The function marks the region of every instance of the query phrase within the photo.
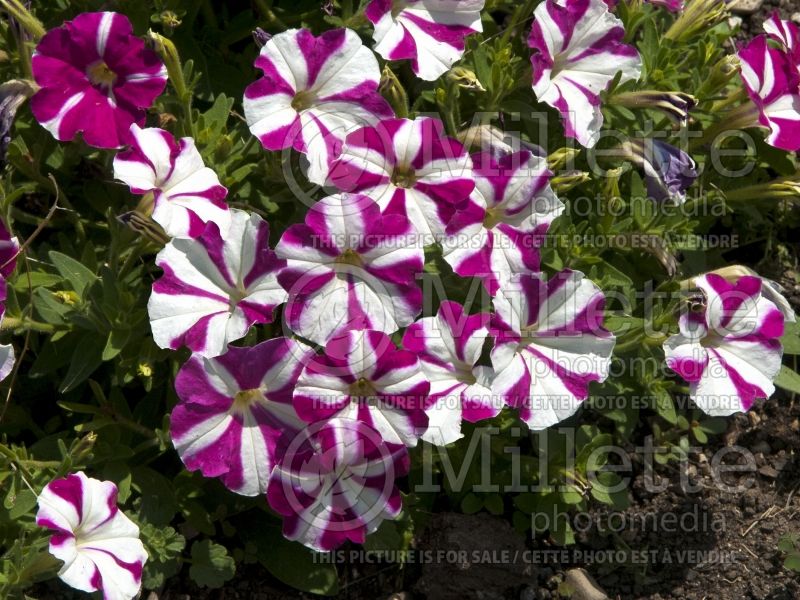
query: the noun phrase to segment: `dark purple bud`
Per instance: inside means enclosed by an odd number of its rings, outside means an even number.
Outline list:
[[[272,38],[272,34],[265,31],[261,28],[257,27],[252,33],[256,45],[260,48],[264,47],[268,41]]]
[[[695,161],[684,151],[672,145],[662,141],[653,139],[634,139],[623,144],[626,157],[643,170],[648,194],[653,199],[659,201],[669,200],[681,203],[685,200],[687,190],[694,182],[698,175]]]

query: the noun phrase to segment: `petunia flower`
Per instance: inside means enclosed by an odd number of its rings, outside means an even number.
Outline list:
[[[745,104],[736,112],[734,125],[742,127],[759,126],[769,131],[767,142],[775,147],[790,151],[800,150],[800,74],[794,61],[785,48],[775,48],[768,45],[766,36],[760,34],[739,51],[738,55],[741,62],[741,77],[752,104]]]
[[[364,194],[375,200],[385,213],[406,215],[420,238],[419,245],[428,245],[440,240],[457,205],[467,199],[475,186],[472,180],[472,162],[467,152],[461,144],[445,135],[441,121],[421,116],[415,120],[401,119],[384,120],[374,127],[365,127],[348,135],[341,153],[331,167],[328,182],[343,191]]]
[[[73,588],[87,592],[102,590],[104,600],[129,600],[137,596],[141,588],[143,566],[148,557],[139,536],[139,529],[117,506],[117,487],[113,482],[96,480],[80,472],[50,482],[38,497],[37,525],[54,531],[49,544],[49,552],[64,563],[59,572],[60,579]]]
[[[408,453],[402,445],[386,445],[379,435],[366,424],[348,419],[334,419],[323,424],[310,427],[282,444],[278,462],[270,480],[267,496],[270,507],[284,517],[283,532],[285,537],[321,552],[331,551],[346,541],[363,544],[367,534],[375,531],[385,519],[397,519],[402,508],[402,499],[394,481],[409,471]]]
[[[278,440],[284,431],[299,431],[305,425],[298,417],[292,405],[292,392],[300,372],[313,353],[308,346],[287,338],[275,338],[247,348],[230,347],[224,355],[208,359],[195,354],[183,366],[176,377],[175,388],[180,401],[171,413],[170,432],[173,442],[187,469],[198,470],[206,477],[219,477],[226,487],[242,495],[251,496],[265,493],[270,474],[274,465]]]
[[[225,199],[228,190],[221,185],[215,172],[205,165],[192,137],[183,138],[178,142],[166,131],[156,128],[141,128],[135,124],[131,126],[131,149],[116,155],[113,162],[114,177],[128,185],[134,194],[154,193],[154,207],[152,217],[171,237],[196,237],[202,233],[207,222],[211,221],[217,224],[223,236],[227,233],[231,219]]]
[[[605,297],[600,289],[580,272],[565,270],[547,281],[542,274],[517,275],[494,297],[496,342],[491,357],[495,373],[493,392],[504,398],[508,405],[519,408],[521,418],[534,430],[544,429],[561,421],[574,414],[588,395],[589,384],[593,381],[603,381],[607,378],[615,337],[602,326]]]
[[[784,321],[782,313],[774,304],[762,296],[762,280],[757,277],[745,276],[732,283],[717,274],[710,273],[693,280],[705,297],[700,307],[682,314],[679,320],[680,333],[669,337],[664,344],[667,365],[689,383],[691,398],[697,406],[710,415],[723,416],[750,409],[755,399],[770,397],[774,392],[774,381],[781,367],[782,349],[779,339],[783,335]]]
[[[468,315],[459,303],[446,301],[441,304],[436,316],[420,319],[407,328],[402,341],[402,347],[418,356],[423,372],[430,383],[430,391],[426,409],[430,425],[420,439],[438,445],[446,445],[463,437],[461,430],[462,418],[472,423],[497,416],[503,406],[502,398],[498,403],[490,388],[493,372],[490,367],[477,364],[481,356],[485,342],[489,337],[490,314],[486,313]]]
[[[266,149],[273,151],[292,148],[307,155],[309,162],[308,177],[313,183],[324,184],[328,166],[348,133],[360,127],[376,123],[381,119],[394,116],[390,106],[377,91],[380,75],[377,59],[354,31],[347,29],[330,30],[316,38],[306,29],[292,29],[275,35],[265,43],[255,64],[265,75],[246,88],[243,102],[246,119],[251,131]]]
[[[483,31],[480,12],[484,8],[485,0],[372,0],[367,6],[364,14],[374,25],[375,51],[387,60],[399,60],[410,59],[413,71],[420,79],[431,81],[445,73],[464,54],[466,37],[474,33]]]
[[[776,10],[772,14],[763,24],[763,29],[769,37],[779,42],[785,47],[792,59],[793,64],[800,70],[800,26],[792,21],[780,19],[780,12]]]
[[[202,356],[209,357],[223,355],[228,344],[245,336],[252,324],[272,322],[274,309],[286,300],[286,293],[277,282],[277,275],[285,264],[269,247],[269,225],[257,215],[232,209],[230,230],[224,240],[216,223],[207,223],[204,233],[196,239],[175,238],[156,256],[156,263],[164,272],[163,276],[154,282],[148,308],[153,337],[159,347],[177,349],[184,345]]]
[[[538,101],[546,103],[558,110],[564,120],[566,135],[575,138],[585,147],[593,147],[597,142],[603,122],[600,95],[620,72],[620,83],[640,78],[641,58],[635,48],[622,42],[625,32],[621,21],[611,13],[603,0],[544,0],[534,11],[534,23],[527,43],[532,50],[533,89]]]
[[[288,228],[277,245],[276,254],[288,262],[278,279],[290,296],[284,313],[287,325],[296,334],[323,345],[335,335],[354,329],[373,329],[391,333],[410,324],[422,309],[422,295],[415,278],[422,271],[424,256],[422,249],[414,245],[414,236],[408,220],[400,215],[381,215],[378,205],[365,196],[342,194],[328,197],[315,204],[307,213],[304,224],[297,224]]]
[[[0,323],[5,313],[5,305],[7,297],[7,279],[12,273],[16,266],[16,260],[20,252],[20,246],[17,238],[12,236],[5,224],[0,219]],[[15,363],[15,352],[12,344],[0,344],[0,381],[4,380],[11,372]]]
[[[430,385],[421,369],[420,362],[414,353],[398,349],[387,335],[373,330],[351,331],[326,343],[324,354],[310,361],[299,377],[294,393],[294,405],[299,416],[310,424],[334,418],[351,419],[362,421],[376,431],[386,443],[415,446],[428,425],[428,417],[424,411]]]
[[[526,150],[497,157],[491,151],[473,155],[476,190],[451,220],[443,244],[445,259],[457,274],[466,277],[479,277],[488,291],[492,295],[516,273],[539,270],[539,248],[552,221],[562,213],[565,207],[552,190],[548,182],[552,174],[548,169],[546,159]]]
[[[100,148],[116,148],[128,143],[130,125],[144,123],[145,111],[164,90],[167,78],[165,67],[155,52],[145,47],[144,41],[134,36],[131,23],[126,16],[112,12],[83,13],[47,33],[38,44],[32,58],[33,77],[41,88],[31,99],[31,109],[38,122],[62,142],[72,140],[79,131],[88,145]]]

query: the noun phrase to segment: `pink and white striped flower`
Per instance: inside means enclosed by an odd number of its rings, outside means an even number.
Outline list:
[[[257,215],[234,209],[231,213],[231,225],[224,240],[216,223],[207,223],[204,233],[196,239],[174,238],[158,255],[155,262],[165,273],[154,283],[148,309],[153,336],[159,347],[177,349],[184,345],[204,357],[217,356],[224,353],[228,344],[245,336],[252,324],[272,322],[274,309],[286,300],[286,293],[278,283],[277,275],[285,264],[269,247],[269,225]]]
[[[379,119],[394,116],[391,108],[377,91],[381,75],[377,60],[354,31],[347,29],[330,30],[316,38],[306,29],[292,29],[273,36],[262,48],[255,64],[265,75],[246,89],[243,103],[246,119],[251,131],[266,149],[275,151],[290,148],[306,154],[309,161],[308,177],[313,183],[324,184],[329,164],[339,149],[346,134],[362,126],[376,123]]]
[[[242,495],[253,496],[264,493],[275,461],[277,442],[284,431],[298,432],[305,425],[298,417],[292,405],[292,392],[303,366],[314,353],[308,346],[287,338],[275,338],[247,348],[232,347],[223,355],[216,358],[204,358],[194,354],[183,366],[176,377],[175,388],[180,401],[172,411],[170,430],[173,442],[187,469],[198,470],[206,477],[219,477],[226,487]]]
[[[324,344],[335,335],[354,329],[373,329],[391,333],[410,324],[422,309],[422,295],[414,277],[422,272],[424,256],[422,249],[414,246],[414,237],[408,220],[400,215],[381,215],[377,204],[365,196],[342,194],[324,198],[308,211],[304,224],[296,224],[286,230],[276,248],[278,256],[287,260],[287,265],[278,278],[290,297],[284,313],[287,325],[295,333],[319,344]]]
[[[402,508],[402,499],[394,481],[409,471],[409,456],[404,446],[385,444],[379,435],[364,423],[348,419],[334,419],[306,429],[283,444],[279,460],[270,480],[267,496],[270,507],[284,517],[283,533],[289,540],[298,541],[311,549],[323,552],[331,551],[346,541],[363,544],[367,534],[375,531],[384,520],[398,518]]]
[[[104,600],[129,600],[137,596],[141,588],[143,566],[148,557],[139,536],[139,529],[117,506],[117,487],[113,482],[96,480],[79,472],[53,481],[47,485],[38,497],[39,510],[36,516],[36,524],[54,531],[49,544],[49,552],[64,563],[59,572],[60,579],[73,588],[87,592],[102,590]]]
[[[587,396],[590,382],[607,379],[615,337],[602,326],[605,297],[600,289],[580,272],[565,270],[548,280],[541,274],[517,275],[494,297],[496,340],[491,359],[496,373],[493,386],[494,393],[505,398],[507,405],[519,408],[521,418],[534,430],[544,429],[573,415]]]
[[[741,76],[746,90],[753,105],[750,109],[751,114],[745,112],[743,116],[752,122],[742,122],[743,126],[757,125],[769,131],[767,142],[775,147],[790,151],[800,150],[800,75],[797,64],[786,48],[777,48],[769,46],[766,36],[760,34],[739,51],[738,55],[741,62]]]
[[[348,135],[341,153],[331,167],[328,182],[343,191],[361,193],[374,199],[385,213],[406,215],[420,238],[419,245],[428,245],[441,239],[457,205],[467,199],[475,186],[472,180],[472,162],[467,152],[461,144],[445,135],[441,121],[421,116],[415,120],[401,119],[387,119],[372,127],[365,127]]]
[[[750,409],[756,398],[768,398],[775,392],[773,383],[781,367],[782,349],[779,339],[783,335],[784,321],[782,313],[774,304],[762,296],[762,281],[759,277],[746,276],[733,283],[716,274],[710,273],[693,280],[705,297],[699,309],[682,314],[679,321],[680,333],[669,338],[664,344],[667,365],[690,384],[690,396],[697,406],[710,415],[723,416]]]
[[[793,64],[800,70],[800,26],[793,22],[788,20],[784,20],[780,18],[780,13],[776,10],[763,24],[764,30],[768,36],[782,44],[785,47],[792,59]]]
[[[593,147],[597,142],[603,122],[600,95],[621,71],[621,83],[639,78],[641,70],[641,58],[635,48],[622,42],[625,32],[621,21],[611,13],[603,0],[544,0],[534,11],[535,20],[527,43],[532,50],[533,89],[537,99],[550,105],[560,112],[564,121],[566,136],[575,138],[585,147]]]
[[[71,141],[79,131],[88,145],[100,148],[116,148],[128,143],[131,123],[144,124],[145,111],[164,90],[167,78],[166,69],[156,53],[146,47],[143,41],[133,35],[132,25],[126,16],[111,11],[82,14],[47,33],[38,44],[32,58],[33,77],[41,88],[31,99],[31,109],[38,122],[60,141]]]
[[[16,260],[20,252],[20,247],[17,237],[12,237],[4,222],[0,221],[0,321],[2,321],[5,311],[5,305],[7,297],[7,278],[11,276],[16,266]],[[15,352],[12,344],[0,344],[0,381],[4,380],[12,371],[15,363]]]
[[[374,25],[375,51],[387,60],[399,60],[410,59],[413,71],[420,79],[433,81],[450,69],[463,55],[465,48],[465,38],[474,33],[483,31],[480,12],[484,8],[485,0],[372,0],[365,9],[365,15]]]
[[[448,224],[447,235],[443,242],[444,258],[457,274],[466,277],[477,277],[481,279],[492,296],[517,273],[540,270],[539,248],[552,221],[564,211],[564,205],[557,197],[549,185],[551,175],[545,158],[537,156],[527,150],[497,157],[490,151],[473,155],[476,190]]]
[[[115,178],[126,183],[134,194],[154,193],[153,219],[162,226],[167,234],[174,237],[196,237],[202,233],[207,222],[211,221],[217,224],[223,237],[230,226],[230,216],[225,199],[228,190],[221,185],[215,172],[205,165],[192,137],[183,138],[178,142],[166,131],[156,128],[141,128],[135,124],[131,126],[131,148],[115,156],[113,163]]]
[[[441,305],[436,316],[423,318],[410,325],[403,336],[402,347],[418,356],[423,372],[431,384],[426,410],[429,420],[429,427],[422,436],[422,440],[438,445],[446,445],[463,437],[461,430],[462,418],[472,423],[497,416],[504,405],[502,399],[498,401],[491,391],[492,369],[487,366],[478,365],[489,331],[490,314],[486,313],[467,315],[460,304],[446,300]]]
[[[420,362],[414,353],[397,349],[389,337],[383,333],[371,330],[350,332],[333,339],[325,345],[325,353],[309,362],[298,379],[294,394],[294,405],[299,416],[310,424],[334,418],[350,419],[362,421],[380,434],[386,443],[414,446],[429,424],[425,409],[430,385],[421,369]]]

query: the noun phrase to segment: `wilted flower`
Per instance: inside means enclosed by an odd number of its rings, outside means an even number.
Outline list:
[[[387,60],[399,60],[410,59],[413,71],[422,79],[432,81],[446,72],[463,55],[465,48],[465,38],[470,34],[482,31],[480,12],[486,0],[372,0],[365,9],[365,15],[374,25],[375,51]]]
[[[588,395],[589,384],[593,381],[604,381],[608,375],[615,338],[602,324],[605,298],[601,290],[580,272],[565,270],[547,281],[542,274],[516,275],[494,298],[495,313],[493,327],[496,331],[496,342],[491,357],[495,372],[492,391],[506,400],[508,405],[519,409],[521,418],[534,430],[540,430],[556,424],[575,413]]]
[[[476,189],[468,201],[463,204],[448,225],[447,236],[443,242],[443,256],[456,273],[464,277],[476,277],[481,279],[489,293],[493,295],[516,273],[539,270],[539,250],[550,223],[564,211],[564,205],[555,195],[549,185],[551,175],[545,158],[536,156],[526,150],[495,159],[490,152],[473,155]]]
[[[756,398],[769,398],[774,391],[773,383],[781,367],[782,348],[779,339],[783,335],[784,323],[783,316],[776,306],[761,295],[762,283],[761,278],[748,276],[739,278],[735,284],[716,274],[708,274],[695,278],[694,284],[701,289],[705,298],[703,303],[682,314],[679,321],[680,333],[669,338],[664,344],[667,365],[690,384],[690,396],[697,406],[712,416],[726,416],[736,412],[749,410]]]
[[[365,423],[348,419],[333,419],[321,425],[311,427],[296,435],[289,435],[281,447],[279,458],[270,480],[267,496],[271,508],[284,517],[283,535],[290,540],[297,541],[314,550],[327,553],[347,541],[363,544],[367,534],[376,530],[385,519],[397,519],[402,508],[402,499],[394,481],[408,472],[410,459],[404,446],[385,444],[379,435]]]
[[[157,55],[133,34],[131,23],[125,15],[110,12],[82,14],[47,33],[38,44],[31,60],[34,78],[41,88],[31,99],[31,109],[38,122],[62,142],[72,140],[79,131],[88,145],[102,148],[117,148],[128,142],[130,126],[134,123],[144,125],[145,111],[165,88],[167,76],[165,67]]]
[[[635,47],[623,43],[625,32],[621,21],[609,11],[603,0],[544,0],[534,11],[534,23],[527,43],[532,50],[533,89],[537,99],[557,109],[563,117],[567,137],[576,138],[583,146],[592,147],[597,142],[603,121],[600,95],[619,72],[621,83],[639,78],[641,69],[641,59]]]
[[[216,358],[204,358],[195,354],[183,366],[175,379],[175,389],[180,401],[171,413],[170,432],[173,442],[187,469],[200,471],[205,477],[219,477],[226,487],[242,495],[251,496],[265,493],[270,474],[274,465],[278,440],[284,431],[299,432],[305,425],[297,416],[292,405],[292,393],[303,366],[313,356],[313,351],[302,343],[286,338],[274,338],[248,348],[230,347],[225,354]]]
[[[0,167],[4,166],[8,146],[11,140],[10,132],[14,122],[17,110],[25,101],[33,95],[36,90],[35,86],[31,82],[24,80],[10,80],[0,85]]]
[[[89,478],[82,471],[53,481],[46,486],[38,498],[39,509],[36,518],[36,524],[54,531],[49,544],[49,552],[64,563],[59,572],[60,579],[73,588],[87,592],[102,590],[104,600],[129,600],[137,596],[141,588],[143,566],[148,557],[139,536],[139,528],[117,508],[117,486],[112,482]]]
[[[154,205],[152,217],[171,237],[196,237],[204,231],[206,222],[215,222],[223,236],[227,233],[231,219],[225,199],[227,192],[212,169],[205,166],[192,138],[183,138],[177,143],[168,132],[155,128],[140,129],[135,123],[131,128],[131,148],[115,156],[113,164],[115,178],[127,184],[135,194],[154,193]]]
[[[346,135],[359,127],[376,123],[379,119],[394,116],[391,107],[377,92],[380,76],[378,63],[373,53],[363,45],[358,35],[350,29],[335,29],[316,37],[307,29],[293,29],[275,35],[265,43],[255,64],[265,75],[246,89],[243,102],[246,119],[251,131],[267,150],[294,149],[307,155],[310,162],[308,177],[313,183],[324,184],[328,167]]]
[[[625,157],[644,171],[646,188],[649,197],[657,201],[671,200],[682,204],[686,197],[686,191],[694,182],[697,177],[696,163],[691,156],[679,148],[657,139],[648,138],[646,139],[630,139],[623,143],[621,147]]]
[[[445,135],[442,123],[436,119],[421,117],[414,120],[402,119],[384,120],[374,127],[365,127],[348,135],[341,153],[330,168],[329,183],[343,191],[363,194],[375,200],[385,213],[405,215],[418,235],[420,245],[429,245],[441,239],[457,205],[467,199],[475,186],[472,177],[472,163],[468,154],[461,144]]]
[[[252,324],[272,322],[274,309],[286,300],[286,293],[278,283],[277,275],[285,265],[269,247],[269,225],[257,215],[232,209],[230,228],[224,240],[215,222],[208,223],[203,233],[196,239],[174,239],[156,256],[156,263],[165,274],[153,284],[148,310],[154,340],[159,347],[177,349],[184,345],[202,356],[213,357],[224,353],[229,343],[245,336]]]
[[[492,368],[478,364],[486,340],[490,337],[488,328],[491,315],[487,313],[468,315],[460,304],[449,301],[441,303],[437,316],[420,319],[408,327],[403,337],[402,346],[418,356],[423,372],[430,383],[430,391],[426,409],[430,424],[421,439],[437,445],[446,445],[462,437],[461,429],[462,419],[473,423],[496,416],[502,408],[503,401],[496,398],[491,392]]]

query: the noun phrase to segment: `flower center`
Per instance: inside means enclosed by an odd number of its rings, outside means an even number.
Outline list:
[[[117,75],[112,71],[104,61],[100,60],[87,67],[87,76],[89,80],[93,85],[103,87],[111,87],[117,79]]]
[[[350,385],[349,390],[349,394],[354,401],[364,400],[368,402],[377,396],[377,390],[371,381],[363,377],[362,377]]]
[[[241,390],[235,394],[232,406],[232,411],[236,413],[242,413],[250,409],[250,407],[260,401],[263,397],[261,390],[254,387],[253,389]]]
[[[341,254],[335,259],[335,263],[343,265],[349,265],[359,267],[363,267],[363,260],[359,254],[355,250],[348,248]]]
[[[498,224],[504,220],[505,214],[502,208],[487,208],[483,224],[486,229],[492,229]]]
[[[308,109],[313,106],[316,100],[316,96],[311,90],[303,90],[296,93],[291,103],[292,108],[298,112],[301,112]]]
[[[402,166],[398,165],[393,172],[391,179],[392,184],[397,187],[409,189],[414,187],[418,179],[413,168],[409,166]]]

